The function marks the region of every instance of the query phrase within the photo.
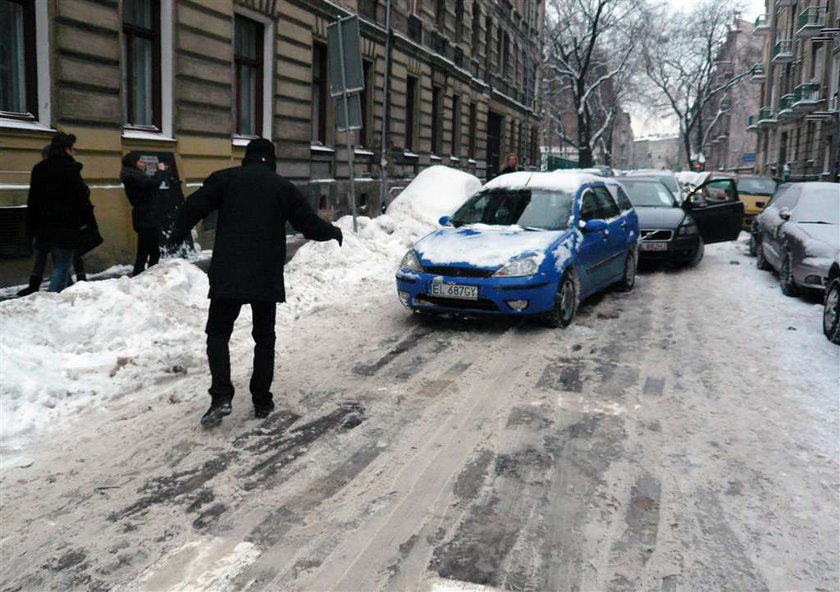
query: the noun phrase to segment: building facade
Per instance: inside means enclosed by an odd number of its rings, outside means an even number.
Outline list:
[[[717,56],[715,67],[715,84],[721,86],[731,83],[728,88],[707,105],[705,120],[713,122],[708,131],[703,151],[706,159],[705,166],[707,170],[753,172],[755,164],[757,138],[743,125],[750,115],[757,113],[759,98],[751,79],[752,75],[743,76],[748,72],[752,73],[762,58],[763,46],[762,38],[753,35],[753,24],[736,17],[727,35],[726,39]]]
[[[686,159],[684,146],[679,136],[652,136],[633,140],[631,169],[650,169],[678,171],[685,168]]]
[[[797,180],[838,180],[840,151],[840,104],[837,99],[840,88],[840,13],[837,0],[802,1],[790,0],[768,0],[767,14],[761,15],[755,22],[754,33],[762,37],[764,44],[763,62],[754,70],[754,76],[760,83],[760,110],[748,118],[748,129],[757,133],[756,172],[777,178]]]
[[[526,166],[538,165],[537,70],[542,50],[544,0],[0,0],[0,36],[9,39],[8,49],[0,54],[0,267],[0,286],[21,282],[29,274],[28,242],[21,234],[30,170],[40,157],[40,151],[57,130],[76,134],[78,155],[105,242],[85,259],[93,270],[133,258],[135,236],[131,228],[130,208],[119,181],[120,157],[128,152],[171,153],[188,195],[214,170],[238,164],[250,138],[270,137],[277,146],[278,172],[294,182],[324,217],[337,217],[350,212],[348,143],[353,151],[356,201],[360,215],[374,215],[421,170],[436,163],[459,168],[485,179],[496,174],[506,153],[515,152]],[[331,97],[328,76],[327,25],[349,15],[359,15],[365,89],[361,92],[362,128],[347,136],[337,131],[336,101]],[[199,225],[201,246],[212,246],[212,223]]]

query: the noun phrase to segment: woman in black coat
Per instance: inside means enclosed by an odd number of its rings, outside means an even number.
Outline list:
[[[146,162],[140,158],[140,153],[133,152],[124,156],[122,160],[122,169],[120,177],[129,201],[132,206],[132,226],[138,236],[137,243],[137,253],[134,266],[133,275],[137,275],[145,269],[158,263],[160,257],[159,240],[159,230],[155,214],[155,193],[163,181],[163,172],[167,169],[163,162],[158,163],[158,169],[151,177],[146,172]]]

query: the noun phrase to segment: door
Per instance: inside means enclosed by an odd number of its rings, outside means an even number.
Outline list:
[[[607,243],[609,254],[607,281],[611,283],[623,277],[626,254],[629,248],[628,239],[628,222],[626,216],[622,215],[618,205],[606,187],[597,186],[592,189],[597,198],[599,210],[599,217],[607,221],[608,225]]]
[[[500,169],[501,136],[502,124],[502,116],[491,111],[488,112],[487,129],[486,154],[487,164],[487,180],[494,178],[498,173]]]
[[[782,234],[783,228],[787,222],[781,216],[784,212],[788,212],[797,204],[801,191],[801,185],[793,184],[785,187],[771,202],[768,206],[768,214],[762,217],[760,242],[766,259],[776,269],[780,269],[783,256]]]
[[[582,231],[583,238],[578,256],[582,297],[593,293],[609,283],[611,271],[610,272],[611,255],[609,243],[609,228],[603,230],[588,232]],[[592,190],[586,189],[582,195],[579,220],[583,223],[590,220],[600,219],[600,210],[597,197]]]
[[[726,178],[707,181],[699,186],[691,192],[684,206],[690,213],[697,225],[703,241],[707,244],[736,240],[740,232],[744,213],[744,204],[739,200],[735,180]]]

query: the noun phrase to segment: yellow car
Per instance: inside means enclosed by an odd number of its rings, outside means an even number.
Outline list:
[[[776,189],[776,183],[772,178],[744,175],[737,176],[737,187],[739,199],[744,203],[744,214],[742,226],[744,230],[750,231],[753,219],[761,213],[773,195]]]

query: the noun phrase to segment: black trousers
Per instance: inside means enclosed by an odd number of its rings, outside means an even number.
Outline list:
[[[33,268],[31,275],[42,277],[45,271],[47,258],[50,252],[50,248],[37,248]],[[78,279],[85,276],[84,262],[80,253],[76,252],[73,259],[73,265],[77,278]]]
[[[229,342],[235,322],[244,304],[250,304],[253,318],[252,335],[255,343],[252,374],[250,382],[252,401],[255,406],[264,406],[272,402],[273,396],[270,389],[273,380],[275,335],[276,302],[246,302],[238,300],[214,298],[211,301],[206,329],[207,337],[207,353],[212,379],[209,391],[214,404],[232,400],[235,390],[231,381]]]
[[[145,269],[158,263],[160,257],[159,238],[159,231],[155,228],[141,228],[137,230],[138,237],[137,252],[134,266],[133,275],[137,275]]]

